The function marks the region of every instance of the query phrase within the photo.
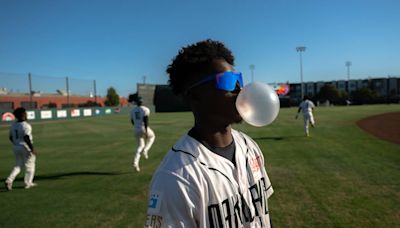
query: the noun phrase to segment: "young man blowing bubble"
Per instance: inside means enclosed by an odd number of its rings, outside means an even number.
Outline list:
[[[243,121],[235,106],[235,101],[243,85],[242,75],[233,69],[234,59],[230,50],[225,47],[223,43],[211,40],[205,40],[183,48],[168,67],[167,72],[170,78],[169,83],[175,93],[183,95],[189,102],[194,116],[194,125],[171,149],[162,161],[151,182],[146,227],[271,227],[268,205],[268,199],[273,192],[265,167],[263,155],[257,144],[248,136],[231,128],[231,124]]]

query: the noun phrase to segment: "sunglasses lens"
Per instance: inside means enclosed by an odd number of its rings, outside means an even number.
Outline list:
[[[224,90],[229,91],[233,91],[236,87],[237,82],[239,81],[239,84],[242,89],[243,85],[243,81],[241,73],[237,72],[223,72],[225,73],[217,74],[216,77],[216,83],[218,88]]]

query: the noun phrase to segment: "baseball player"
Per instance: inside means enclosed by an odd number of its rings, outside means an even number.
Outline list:
[[[243,121],[235,108],[235,101],[243,85],[242,74],[233,69],[234,59],[230,50],[225,47],[223,43],[211,40],[206,40],[188,46],[182,49],[169,66],[167,72],[170,78],[169,83],[175,93],[183,95],[189,102],[194,116],[194,125],[169,151],[154,174],[150,185],[149,200],[145,227],[271,227],[268,200],[273,191],[265,166],[263,154],[257,144],[247,135],[231,128],[231,124]]]
[[[131,111],[131,122],[134,127],[134,133],[137,143],[137,149],[134,158],[133,162],[133,166],[138,173],[140,171],[139,162],[140,158],[142,154],[148,160],[148,152],[153,144],[155,139],[155,135],[151,128],[148,125],[148,118],[150,114],[150,109],[142,105],[142,97],[138,97],[133,101],[136,105]]]
[[[32,128],[30,124],[26,122],[27,118],[27,114],[25,108],[17,108],[13,113],[17,120],[18,121],[14,122],[10,128],[9,134],[9,138],[13,145],[13,151],[15,155],[16,160],[16,164],[11,173],[8,177],[5,182],[5,186],[7,190],[12,191],[13,182],[18,174],[20,173],[21,169],[25,168],[25,176],[24,181],[26,190],[37,185],[33,182],[35,170],[36,153],[33,146],[32,135]]]
[[[313,115],[313,111],[315,107],[314,103],[310,100],[309,100],[308,96],[304,96],[303,100],[299,105],[298,111],[295,118],[297,119],[300,112],[301,111],[303,112],[304,122],[304,131],[306,136],[308,137],[309,135],[309,125],[310,123],[313,128],[315,127],[315,123]]]

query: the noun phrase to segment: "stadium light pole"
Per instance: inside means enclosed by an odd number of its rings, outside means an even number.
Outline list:
[[[349,82],[350,76],[350,67],[352,64],[352,62],[351,61],[347,61],[346,60],[345,65],[347,68],[347,79]]]
[[[296,46],[296,51],[299,52],[300,64],[300,71],[301,87],[301,99],[303,99],[304,95],[304,89],[303,80],[303,76],[302,59],[302,52],[305,52],[306,48],[307,47],[301,46],[297,47]]]
[[[66,88],[67,92],[66,90],[67,94],[67,107],[70,107],[69,100],[69,80],[67,75],[66,80]]]
[[[251,82],[254,82],[254,73],[255,65],[251,64],[249,67],[251,71]]]
[[[347,68],[347,93],[351,92],[349,90],[350,87],[349,85],[350,81],[349,83],[350,77],[350,66],[352,65],[351,61],[347,61],[346,60],[345,65]]]
[[[97,91],[96,84],[96,80],[93,80],[93,84],[94,94],[94,99],[97,106]]]
[[[29,71],[28,75],[29,87],[30,103],[29,108],[32,109],[33,109],[33,100],[32,95],[33,97],[32,90],[32,81],[31,74]]]

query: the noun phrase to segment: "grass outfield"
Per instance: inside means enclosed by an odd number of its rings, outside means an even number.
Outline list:
[[[269,202],[272,219],[276,227],[400,227],[400,145],[392,144],[378,139],[364,132],[356,126],[355,121],[371,115],[388,112],[400,111],[400,105],[377,105],[370,106],[318,108],[315,113],[317,127],[311,130],[311,138],[303,137],[302,120],[294,120],[296,108],[282,109],[277,120],[271,126],[256,128],[243,124],[234,126],[254,138],[263,150],[267,164],[267,170],[275,191]],[[120,115],[47,123],[33,123],[34,144],[39,152],[35,182],[40,186],[29,190],[23,189],[22,175],[15,181],[13,192],[6,192],[2,185],[0,192],[0,227],[143,227],[147,203],[147,190],[152,174],[165,154],[175,141],[191,127],[193,121],[191,113],[157,113],[151,115],[150,124],[157,136],[148,160],[141,160],[141,173],[135,173],[131,165],[135,144],[128,116]],[[11,145],[8,140],[8,127],[0,126],[0,179],[3,183],[15,163]]]

